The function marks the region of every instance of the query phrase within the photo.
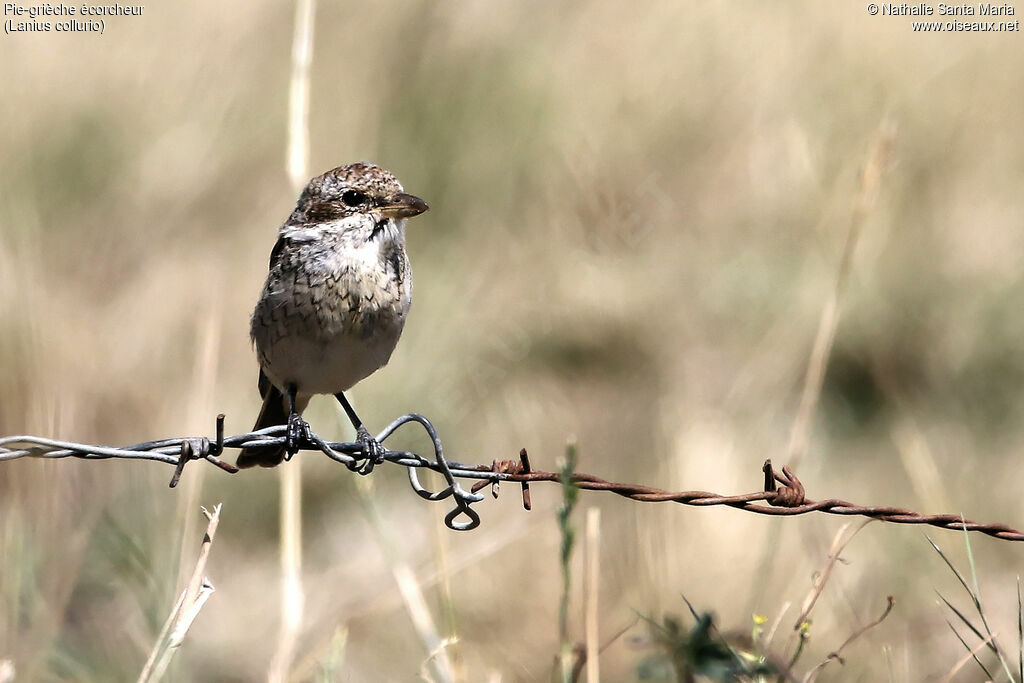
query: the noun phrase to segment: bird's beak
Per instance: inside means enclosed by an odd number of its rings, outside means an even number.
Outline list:
[[[418,215],[428,210],[428,205],[420,198],[410,194],[404,193],[399,193],[389,199],[387,204],[378,208],[379,213],[385,217],[398,219],[402,218],[406,218]]]

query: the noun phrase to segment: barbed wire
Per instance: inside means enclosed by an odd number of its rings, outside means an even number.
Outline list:
[[[669,491],[649,486],[610,482],[590,474],[572,473],[572,482],[582,490],[605,491],[640,502],[673,502],[693,506],[726,506],[762,515],[789,516],[818,512],[844,516],[862,516],[892,523],[927,525],[950,530],[975,531],[1001,540],[1024,541],[1024,531],[999,523],[979,523],[955,514],[928,515],[892,506],[861,506],[841,499],[811,500],[806,497],[804,486],[788,466],[777,472],[768,459],[763,466],[764,485],[762,491],[729,497],[706,491]],[[434,452],[432,459],[409,451],[386,449],[382,461],[405,467],[413,491],[425,500],[437,502],[451,497],[456,505],[445,517],[445,525],[456,531],[472,530],[480,525],[480,517],[471,506],[486,497],[479,492],[488,486],[496,499],[501,482],[520,483],[524,508],[531,509],[530,484],[542,482],[560,483],[560,473],[533,470],[526,449],[521,450],[519,460],[495,460],[489,465],[470,465],[448,460],[436,429],[425,416],[411,413],[397,418],[376,437],[382,445],[403,425],[418,425],[430,436]],[[220,458],[227,448],[284,446],[286,426],[277,426],[228,437],[224,437],[224,415],[217,415],[215,438],[177,438],[152,441],[119,448],[76,443],[33,436],[0,437],[0,462],[27,457],[50,458],[74,457],[89,460],[116,458],[159,461],[176,467],[169,485],[175,488],[187,463],[202,459],[231,474],[239,469]],[[298,444],[300,451],[318,451],[354,472],[369,473],[373,468],[357,442],[327,442],[312,432]],[[433,470],[444,478],[446,487],[432,492],[420,482],[419,469]],[[475,481],[467,490],[459,483],[460,479]]]

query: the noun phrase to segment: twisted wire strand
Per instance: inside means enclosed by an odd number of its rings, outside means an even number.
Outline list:
[[[764,490],[742,495],[725,496],[707,491],[669,491],[644,485],[610,482],[590,474],[574,473],[571,480],[582,490],[605,491],[639,502],[673,502],[693,506],[726,506],[762,515],[789,516],[818,512],[846,516],[862,516],[898,524],[922,524],[950,530],[975,531],[1001,540],[1024,541],[1024,532],[1002,523],[979,523],[955,514],[928,515],[893,506],[862,506],[841,499],[807,500],[802,483],[788,467],[776,471],[769,460],[763,465]],[[470,465],[447,460],[437,431],[425,416],[409,413],[396,419],[376,437],[381,445],[404,425],[419,426],[432,438],[433,458],[407,451],[386,449],[382,461],[407,468],[410,485],[418,496],[434,502],[452,498],[456,506],[444,517],[447,527],[464,532],[480,526],[480,517],[471,506],[485,498],[479,491],[490,485],[492,496],[497,497],[501,481],[521,484],[524,508],[531,509],[530,483],[559,482],[560,473],[532,470],[526,449],[521,451],[519,460],[495,460],[489,465]],[[27,457],[48,458],[74,457],[89,460],[116,458],[162,462],[176,467],[169,486],[175,487],[187,463],[202,459],[227,472],[236,473],[238,468],[220,458],[226,448],[284,445],[286,428],[280,426],[224,437],[224,415],[217,416],[216,438],[174,438],[147,442],[119,448],[76,443],[27,435],[0,437],[0,462]],[[317,451],[359,473],[368,474],[376,463],[365,458],[357,442],[327,442],[311,431],[308,441],[299,444],[300,451]],[[438,473],[445,479],[445,487],[433,492],[421,483],[418,471],[425,468]],[[467,491],[458,480],[474,481]]]

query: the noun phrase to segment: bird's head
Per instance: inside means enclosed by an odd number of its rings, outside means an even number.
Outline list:
[[[429,207],[421,198],[404,192],[403,187],[392,173],[369,162],[358,162],[336,168],[311,179],[300,197],[290,222],[305,224],[342,222],[350,229],[366,232],[366,240],[391,232],[388,228],[399,230],[404,226],[405,219],[425,212]]]

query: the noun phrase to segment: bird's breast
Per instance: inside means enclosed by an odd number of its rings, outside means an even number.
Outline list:
[[[332,249],[320,241],[286,250],[272,268],[252,317],[252,338],[265,365],[281,367],[300,362],[292,357],[300,353],[320,358],[329,368],[344,365],[346,355],[356,365],[370,367],[368,374],[387,362],[402,331],[411,303],[411,274],[404,249],[398,246],[390,250],[371,244]]]

